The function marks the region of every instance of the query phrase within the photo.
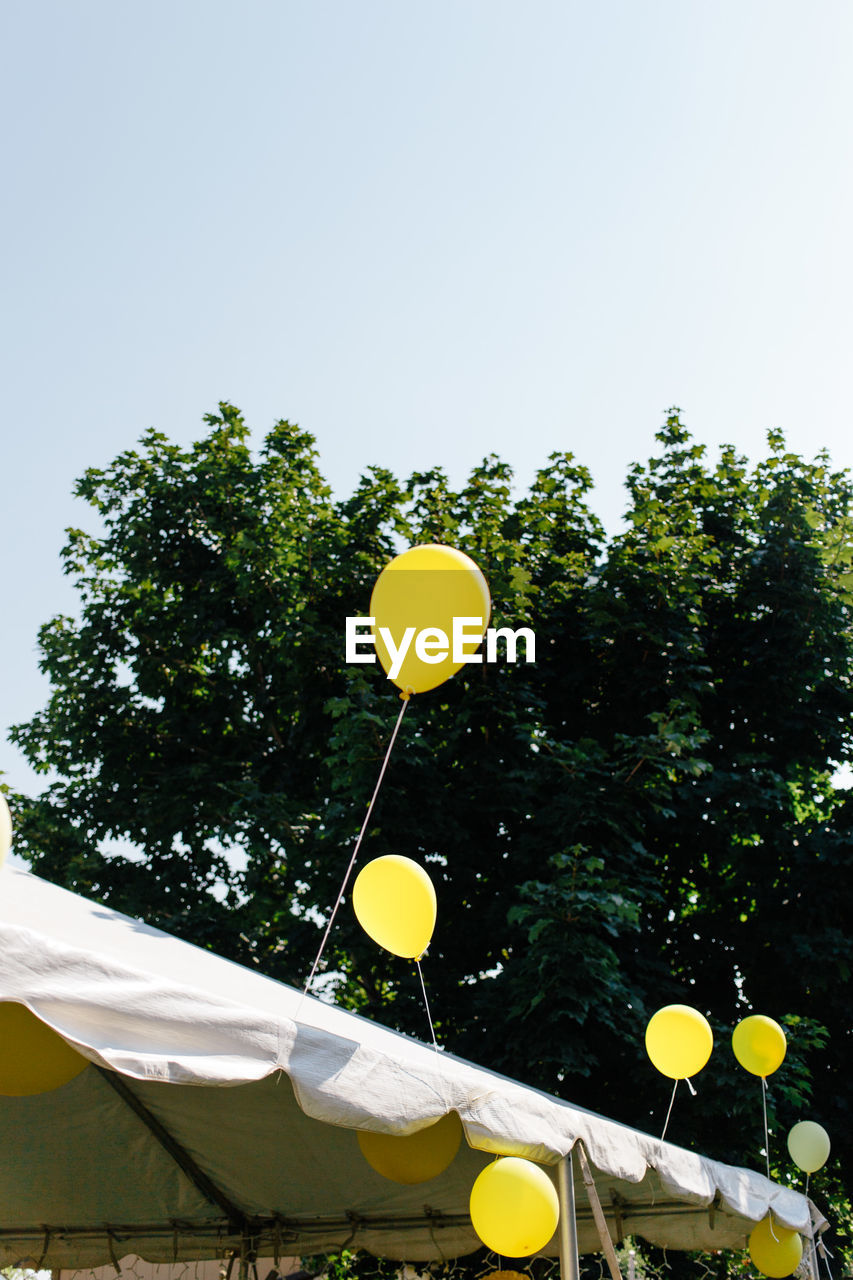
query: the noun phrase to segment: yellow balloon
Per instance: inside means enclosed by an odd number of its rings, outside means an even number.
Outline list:
[[[772,1214],[758,1223],[750,1235],[748,1245],[750,1258],[755,1266],[763,1275],[779,1280],[792,1274],[798,1266],[802,1258],[802,1242],[798,1233],[782,1227],[778,1222],[772,1221]]]
[[[740,1022],[734,1030],[732,1037],[732,1047],[738,1061],[748,1072],[761,1077],[766,1077],[776,1071],[784,1059],[786,1051],[786,1036],[781,1026],[769,1017],[762,1015],[751,1015]]]
[[[358,921],[371,938],[386,950],[403,958],[420,958],[429,944],[436,921],[436,897],[433,885],[426,871],[411,859],[398,855],[386,855],[369,862],[359,874],[353,887],[353,907]]]
[[[451,1164],[459,1148],[462,1136],[462,1126],[457,1112],[451,1112],[434,1124],[411,1135],[400,1136],[361,1131],[357,1134],[359,1146],[364,1157],[374,1170],[389,1180],[406,1185],[413,1185],[435,1178]]]
[[[0,793],[0,866],[2,866],[11,848],[13,832],[10,812],[4,796]]]
[[[713,1047],[713,1035],[709,1023],[700,1012],[686,1005],[675,1004],[660,1009],[651,1018],[646,1028],[645,1047],[654,1066],[664,1075],[672,1079],[684,1079],[696,1075],[707,1063]]]
[[[510,1270],[496,1270],[482,1279],[485,1280],[530,1280],[530,1278],[526,1273]]]
[[[0,1094],[7,1096],[24,1096],[48,1092],[70,1081],[88,1065],[88,1061],[55,1032],[23,1005],[15,1002],[1,1002],[0,1007]]]
[[[502,1157],[486,1167],[477,1177],[470,1195],[470,1216],[474,1230],[488,1248],[501,1255],[511,1257],[528,1256],[541,1250],[553,1236],[559,1220],[559,1204],[556,1189],[545,1171],[531,1162],[517,1157]]]
[[[454,661],[454,618],[457,626],[457,647],[462,657],[473,655],[487,628],[491,610],[489,588],[477,564],[461,551],[431,543],[412,548],[393,559],[381,572],[372,592],[370,606],[376,650],[383,669],[404,694],[421,693],[436,688],[465,665],[464,661]]]
[[[813,1173],[823,1167],[829,1157],[831,1146],[828,1134],[822,1126],[813,1121],[800,1121],[793,1126],[788,1135],[787,1143],[789,1152],[794,1163],[804,1172]]]

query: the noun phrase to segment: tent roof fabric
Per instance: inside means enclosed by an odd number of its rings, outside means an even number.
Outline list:
[[[540,1092],[315,999],[9,866],[0,879],[0,1000],[21,1001],[94,1064],[58,1090],[30,1097],[0,1097],[0,1129],[7,1157],[0,1172],[0,1265],[34,1262],[47,1267],[90,1267],[133,1252],[151,1261],[220,1257],[246,1240],[267,1254],[300,1255],[353,1247],[409,1262],[454,1257],[480,1247],[467,1212],[471,1184],[494,1153],[514,1154],[553,1167],[579,1140],[584,1143],[613,1236],[636,1235],[672,1249],[743,1247],[751,1227],[771,1209],[783,1225],[809,1233],[809,1201],[753,1171],[717,1163]],[[426,1183],[406,1187],[383,1179],[361,1157],[355,1130],[409,1134],[452,1111],[459,1113],[467,1140],[448,1171]],[[600,1245],[582,1182],[577,1180],[579,1249],[594,1252]]]

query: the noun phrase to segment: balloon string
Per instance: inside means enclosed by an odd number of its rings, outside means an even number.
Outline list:
[[[685,1077],[685,1082],[690,1090],[691,1096],[696,1097],[697,1095],[697,1091],[689,1077]]]
[[[376,784],[336,901],[328,921],[320,946],[304,988],[295,1016],[298,1019],[302,1004],[309,990],[331,931],[334,920],[342,900],[351,874],[383,780],[391,754],[409,699],[409,694],[403,694],[401,708],[387,748]]]
[[[767,1113],[767,1088],[766,1077],[762,1077],[762,1092],[763,1114],[767,1176],[769,1180],[771,1176],[770,1170],[769,1147],[769,1135]]]
[[[432,1039],[433,1046],[436,1052],[440,1051],[436,1039],[435,1032],[422,971],[419,957],[415,961],[420,981],[421,987]]]
[[[675,1079],[669,1105],[661,1137],[662,1142],[665,1138],[666,1134],[676,1094],[676,1092],[679,1081]]]

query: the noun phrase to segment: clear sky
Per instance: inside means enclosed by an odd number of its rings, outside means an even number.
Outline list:
[[[2,505],[3,604],[0,634],[0,729],[33,713],[46,698],[35,649],[37,625],[76,603],[58,562],[66,525],[95,526],[87,508],[70,497],[75,477],[133,444],[150,424],[187,443],[221,398],[240,405],[259,436],[281,416],[315,433],[325,473],[342,496],[371,462],[399,472],[441,464],[457,479],[491,450],[512,463],[522,485],[553,449],[572,449],[598,480],[594,503],[610,530],[618,528],[627,463],[651,453],[664,408],[678,403],[697,437],[713,447],[726,440],[759,457],[768,427],[782,427],[792,447],[810,455],[826,445],[839,465],[853,465],[853,9],[848,0],[642,0],[433,0],[422,4],[367,0],[152,0],[134,5],[94,0],[8,0],[0,13],[4,66],[3,330]],[[24,790],[39,784],[0,733],[0,771]]]

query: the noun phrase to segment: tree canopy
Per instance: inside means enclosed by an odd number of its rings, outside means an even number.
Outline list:
[[[398,549],[430,540],[470,553],[490,581],[495,624],[534,629],[538,661],[468,667],[440,688],[412,700],[359,861],[393,851],[425,862],[437,887],[440,920],[424,969],[439,1038],[453,1051],[646,1129],[660,1129],[670,1090],[645,1057],[642,1034],[651,1012],[669,1002],[691,1003],[711,1018],[718,1044],[697,1097],[677,1106],[668,1136],[720,1158],[763,1168],[760,1088],[735,1065],[727,1041],[734,1023],[751,1010],[771,1015],[789,1031],[789,1058],[770,1084],[774,1163],[784,1169],[786,1127],[807,1114],[830,1130],[835,1160],[816,1182],[833,1195],[853,1169],[853,1044],[846,989],[853,961],[852,803],[834,778],[853,753],[853,480],[822,455],[807,462],[770,432],[767,457],[752,465],[727,446],[712,463],[672,410],[658,436],[658,455],[629,469],[625,529],[609,539],[590,506],[591,475],[568,453],[550,456],[525,494],[514,497],[510,467],[492,455],[455,491],[439,468],[399,480],[381,466],[368,469],[351,497],[335,501],[320,471],[311,435],[282,420],[254,454],[240,412],[223,403],[200,441],[184,450],[154,430],[105,470],[88,470],[76,488],[101,520],[96,534],[71,529],[63,558],[81,596],[79,617],[55,617],[40,630],[41,665],[52,685],[46,708],[11,734],[31,763],[53,779],[37,799],[16,798],[18,845],[40,874],[286,981],[304,983],[353,846],[400,703],[379,667],[345,665],[344,618],[366,612],[374,577]],[[413,967],[378,952],[344,908],[325,952],[322,982],[338,1002],[424,1037],[428,1028]]]

